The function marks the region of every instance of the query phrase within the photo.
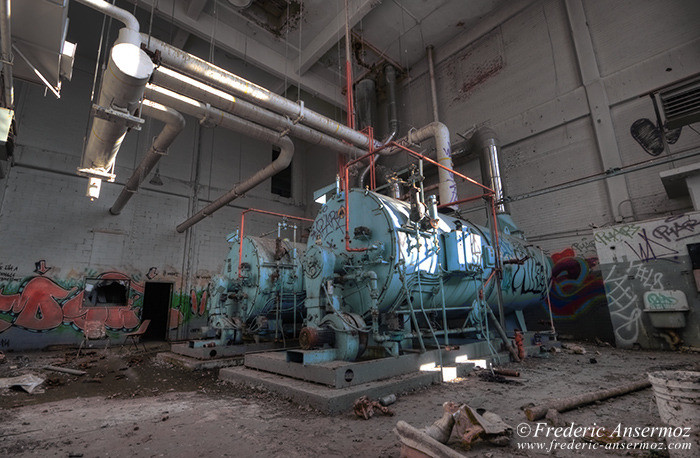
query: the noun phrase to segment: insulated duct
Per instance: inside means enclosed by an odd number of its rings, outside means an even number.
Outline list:
[[[417,130],[409,131],[406,138],[409,143],[420,143],[429,138],[434,138],[437,152],[437,163],[452,170],[453,166],[451,155],[451,147],[448,127],[439,122],[433,122]],[[458,200],[456,184],[452,173],[442,168],[438,168],[439,188],[439,194],[440,204],[444,205]],[[387,154],[393,153],[397,151],[390,151]]]
[[[129,127],[137,126],[142,120],[133,116],[143,95],[144,88],[153,71],[154,66],[147,54],[140,49],[139,24],[135,17],[126,11],[101,0],[77,0],[124,23],[126,27],[120,30],[117,43],[111,50],[107,68],[104,73],[96,105],[93,105],[92,124],[79,169],[78,173],[91,178],[87,194],[94,199],[99,195],[100,179],[106,179],[113,181],[115,177],[113,171],[117,153]]]
[[[502,200],[506,194],[505,188],[503,184],[500,170],[499,157],[499,147],[500,143],[496,134],[493,130],[487,127],[482,127],[475,132],[470,139],[470,143],[471,149],[477,150],[479,155],[482,180],[482,184],[494,190],[496,200]],[[496,212],[500,214],[509,213],[508,209],[505,203],[502,202],[496,205]]]
[[[181,95],[164,88],[149,84],[145,92],[148,99],[153,100],[200,119],[205,122],[228,129],[271,144],[280,147],[280,153],[278,158],[246,180],[236,185],[229,191],[177,226],[177,231],[182,232],[229,203],[272,176],[288,167],[291,162],[294,151],[294,146],[291,140],[280,133],[212,107],[206,104]]]
[[[162,156],[167,155],[167,150],[172,143],[185,126],[185,120],[182,115],[173,109],[149,100],[144,100],[142,106],[142,114],[149,117],[162,121],[165,125],[159,134],[154,140],[151,146],[142,160],[134,171],[109,211],[114,215],[118,215],[131,198],[138,190],[140,185],[150,173]]]
[[[289,117],[294,122],[300,122],[315,129],[348,142],[363,149],[367,149],[369,145],[368,137],[359,132],[311,110],[304,108],[303,103],[298,104],[212,64],[152,37],[142,34],[142,41],[153,51],[158,51],[163,64],[229,93],[242,97],[260,106]],[[379,142],[375,142],[375,148],[381,146]]]
[[[358,82],[355,87],[356,106],[357,118],[359,130],[363,130],[367,127],[375,127],[377,116],[377,105],[376,101],[377,97],[376,92],[376,85],[375,81],[369,78],[365,78]]]
[[[154,72],[152,79],[153,84],[169,89],[175,92],[209,104],[220,109],[270,128],[288,132],[293,136],[309,143],[322,146],[342,154],[358,156],[365,155],[365,151],[336,139],[299,123],[295,123],[288,118],[233,96],[221,90],[205,84],[195,79],[164,67],[158,67]]]

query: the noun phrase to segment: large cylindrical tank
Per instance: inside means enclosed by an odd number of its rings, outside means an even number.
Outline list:
[[[349,192],[351,248],[372,248],[357,252],[347,251],[345,244],[345,200],[342,194],[331,198],[317,215],[311,230],[306,258],[317,256],[323,251],[334,253],[334,273],[342,279],[343,311],[357,314],[366,318],[369,314],[372,302],[366,276],[354,281],[353,273],[360,271],[376,272],[378,292],[377,305],[380,313],[406,308],[409,296],[415,309],[437,309],[442,307],[443,301],[448,311],[470,306],[495,267],[494,244],[487,229],[456,218],[440,215],[433,224],[435,229],[420,230],[409,218],[411,209],[409,204],[377,193],[356,189]],[[505,311],[514,311],[540,302],[546,294],[547,280],[550,275],[550,266],[540,251],[530,246],[524,240],[501,233],[499,237],[503,269],[502,293]],[[493,307],[496,303],[495,281],[490,281],[484,290],[484,297]],[[304,265],[321,264],[322,260],[304,259]]]
[[[305,294],[301,262],[305,249],[305,245],[281,239],[246,236],[238,243],[234,243],[224,263],[222,278],[216,279],[211,300],[210,314],[222,313],[231,318],[237,318],[244,322],[250,322],[259,316],[264,316],[279,311],[286,315],[292,314],[294,310],[301,311]],[[239,252],[242,252],[239,275]]]

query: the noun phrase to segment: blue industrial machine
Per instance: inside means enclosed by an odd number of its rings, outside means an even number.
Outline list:
[[[349,192],[347,205],[343,193],[336,194],[321,209],[313,225],[303,261],[306,293],[306,325],[301,331],[300,342],[303,349],[333,347],[320,358],[355,360],[369,347],[384,348],[388,354],[398,355],[401,348],[411,347],[416,340],[424,348],[423,338],[435,339],[438,335],[447,343],[450,334],[479,333],[486,315],[485,308],[498,302],[497,281],[489,281],[496,265],[495,243],[488,230],[461,219],[439,214],[434,196],[429,197],[427,206],[415,199],[408,203],[366,190],[354,189]],[[551,269],[542,252],[528,245],[524,239],[500,233],[500,251],[503,274],[501,284],[501,302],[505,312],[517,311],[542,301],[546,295]],[[511,230],[515,227],[510,222],[505,227]],[[346,224],[346,211],[350,215]]]
[[[240,343],[244,335],[264,335],[272,333],[279,335],[287,330],[296,328],[296,323],[302,323],[305,292],[301,261],[305,248],[303,244],[281,238],[278,233],[278,238],[246,236],[241,239],[237,234],[229,238],[232,243],[231,249],[224,262],[224,268],[221,276],[215,277],[210,284],[211,295],[209,301],[209,326],[218,333],[219,344]]]
[[[223,275],[212,281],[209,308],[209,326],[217,331],[219,344],[239,343],[245,335],[296,335],[298,330],[302,353],[288,352],[289,361],[318,362],[333,360],[355,361],[368,350],[396,356],[404,349],[418,347],[426,349],[426,340],[437,345],[449,344],[450,336],[488,339],[489,315],[494,322],[492,307],[505,315],[542,302],[546,295],[552,267],[542,252],[528,244],[507,215],[499,215],[498,245],[493,232],[466,220],[438,213],[436,198],[430,195],[424,204],[413,186],[410,202],[405,202],[369,190],[351,189],[347,197],[338,189],[330,195],[312,225],[307,246],[280,238],[246,237],[231,236],[232,248],[225,261]],[[500,282],[495,279],[496,265],[500,262],[502,268]]]

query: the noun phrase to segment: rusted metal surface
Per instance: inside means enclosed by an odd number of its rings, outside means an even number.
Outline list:
[[[395,414],[388,407],[382,406],[379,402],[370,400],[367,396],[362,396],[356,400],[353,406],[353,411],[358,417],[363,418],[367,420],[373,416],[375,412],[375,409],[384,414],[389,416],[393,416]]]

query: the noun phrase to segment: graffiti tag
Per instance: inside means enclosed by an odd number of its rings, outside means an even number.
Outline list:
[[[630,239],[640,230],[639,226],[632,224],[615,227],[604,231],[597,232],[594,240],[604,245],[608,245],[608,244],[622,241],[626,239]]]
[[[696,227],[700,225],[700,221],[690,218],[682,222],[678,222],[678,219],[684,216],[672,217],[665,220],[664,224],[662,224],[653,229],[652,235],[658,239],[666,240],[666,242],[677,241],[692,237],[696,235]]]
[[[664,255],[675,255],[679,253],[678,251],[649,238],[645,229],[642,230],[638,235],[641,241],[638,245],[638,250],[633,247],[630,243],[626,241],[624,242],[637,257],[641,261],[646,261],[655,260]],[[671,259],[663,258],[663,260],[676,263],[679,262]]]

